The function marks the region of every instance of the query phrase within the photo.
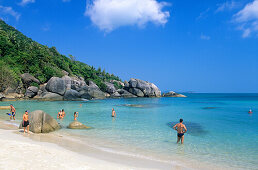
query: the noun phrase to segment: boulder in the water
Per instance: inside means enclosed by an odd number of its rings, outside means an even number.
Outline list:
[[[91,128],[77,121],[73,121],[75,122],[70,123],[68,127],[68,128],[73,129],[87,129]]]
[[[30,113],[29,114],[29,122],[30,122],[29,126],[29,130],[34,133],[47,133],[52,132],[56,130],[60,129],[60,127],[57,121],[52,117],[48,114],[41,110],[37,110]],[[22,126],[22,121],[19,128],[23,128]]]

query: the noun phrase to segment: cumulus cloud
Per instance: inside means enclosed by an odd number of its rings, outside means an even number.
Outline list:
[[[210,8],[207,8],[206,10],[200,13],[200,15],[195,19],[198,20],[203,19],[207,17],[210,10]]]
[[[227,10],[232,10],[237,8],[240,7],[240,3],[239,2],[231,1],[227,1],[221,4],[216,5],[218,6],[217,10],[214,12],[221,12]]]
[[[18,21],[21,15],[17,12],[12,9],[14,8],[10,7],[2,6],[0,4],[0,15],[10,15],[14,17],[16,17],[14,18]]]
[[[205,35],[201,34],[200,38],[203,40],[210,40],[210,36]]]
[[[34,3],[36,1],[34,0],[22,0],[19,4],[19,5],[24,6],[30,3]]]
[[[144,27],[149,22],[159,25],[165,25],[168,21],[170,14],[168,11],[163,11],[164,7],[170,5],[165,2],[159,2],[155,0],[91,0],[93,1],[88,1],[85,13],[85,16],[89,16],[94,25],[95,25],[101,30],[106,32],[110,32],[119,27],[124,26],[132,25],[136,25],[140,27]]]
[[[254,0],[253,2],[249,3],[242,9],[237,13],[234,15],[233,20],[236,23],[240,25],[238,28],[243,31],[243,38],[249,37],[253,32],[258,32],[258,0]]]

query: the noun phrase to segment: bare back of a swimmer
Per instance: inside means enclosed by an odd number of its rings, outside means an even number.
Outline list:
[[[175,129],[177,131],[177,135],[178,139],[177,137],[177,143],[181,140],[182,145],[184,141],[184,133],[186,133],[187,129],[185,125],[183,123],[183,119],[180,119],[180,123],[178,123],[172,128]]]

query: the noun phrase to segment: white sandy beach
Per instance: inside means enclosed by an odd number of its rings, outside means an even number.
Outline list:
[[[40,135],[29,133],[31,134],[23,134],[23,130],[19,130],[12,125],[4,123],[4,121],[0,121],[0,165],[0,169],[22,169],[26,170],[33,169],[90,169],[108,169],[112,170],[117,169],[174,169],[181,169],[181,167],[171,167],[171,165],[166,165],[148,160],[136,158],[122,156],[94,150],[88,149],[89,153],[84,154],[80,154],[79,152],[72,151],[73,149],[62,146],[57,145],[58,142],[53,142],[55,139],[54,135],[44,135],[39,141]],[[68,142],[62,139],[66,146]],[[81,148],[83,149],[87,151],[87,148]],[[113,159],[115,161],[109,161]]]

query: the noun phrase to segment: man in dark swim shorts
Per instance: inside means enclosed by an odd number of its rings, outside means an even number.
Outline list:
[[[11,113],[10,119],[12,120],[12,117],[14,121],[15,119],[16,109],[14,108],[12,104],[10,105],[11,111],[10,109]]]
[[[187,129],[185,125],[183,123],[183,119],[180,119],[180,123],[176,124],[173,128],[174,129],[177,131],[177,138],[178,136],[177,144],[181,139],[181,144],[183,144],[184,140],[184,133],[186,133]]]
[[[23,121],[22,125],[24,128],[24,133],[25,135],[25,130],[27,126],[27,133],[29,133],[29,118],[28,111],[25,111],[25,114],[23,116]]]

